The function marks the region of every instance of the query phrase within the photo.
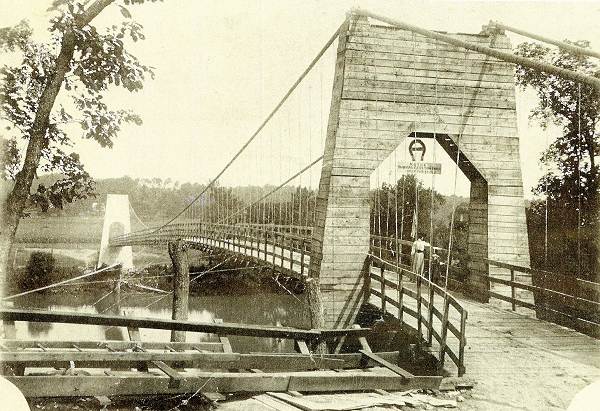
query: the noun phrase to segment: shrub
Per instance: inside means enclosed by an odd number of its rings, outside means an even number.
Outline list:
[[[54,270],[56,261],[53,255],[49,253],[36,251],[31,254],[26,267],[26,275],[21,278],[20,284],[21,288],[28,289],[41,287],[49,285],[52,280],[52,273]]]

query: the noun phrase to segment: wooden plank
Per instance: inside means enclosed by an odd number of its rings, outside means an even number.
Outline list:
[[[514,92],[515,85],[514,76],[509,73],[496,71],[485,65],[479,66],[479,70],[461,70],[456,67],[450,70],[433,68],[426,63],[422,63],[410,64],[413,62],[399,61],[394,65],[386,64],[374,64],[373,59],[357,58],[347,58],[347,66],[351,72],[364,72],[375,74],[397,75],[400,81],[402,76],[413,77],[419,77],[433,79],[437,78],[440,84],[448,87],[445,82],[446,79],[457,80],[455,79],[481,80],[486,83],[496,83],[500,84],[507,89],[511,88]],[[496,84],[490,84],[490,88],[497,88]],[[442,90],[449,90],[445,88]]]
[[[352,356],[330,357],[313,357],[309,355],[289,354],[247,354],[225,353],[173,352],[117,352],[95,351],[80,352],[74,351],[51,351],[45,352],[22,350],[2,353],[1,359],[6,364],[22,363],[32,367],[59,366],[68,366],[69,360],[76,362],[80,368],[91,367],[107,367],[111,364],[122,364],[134,366],[140,362],[150,362],[161,361],[167,364],[181,364],[186,368],[223,369],[252,369],[275,370],[310,370],[317,369],[350,368],[359,366],[359,355]],[[393,354],[387,354],[393,358]]]
[[[133,327],[129,327],[127,328],[129,336],[129,337],[131,341],[140,342],[141,342],[141,338],[140,333],[138,328]],[[141,372],[148,372],[148,367],[146,362],[140,361],[136,366],[137,370]],[[144,349],[140,347],[135,347],[136,350],[142,351]]]
[[[359,336],[358,339],[358,341],[364,351],[368,352],[372,352],[372,351],[368,342],[364,336]],[[360,328],[360,326],[356,324],[352,327],[358,329]]]
[[[405,379],[413,378],[414,375],[398,366],[393,364],[386,360],[373,353],[369,350],[361,349],[359,352],[370,359],[376,362],[380,365],[390,370],[399,375]]]
[[[306,341],[302,340],[296,340],[297,348],[298,346],[299,351],[301,354],[310,355],[310,351],[306,343]]]
[[[147,349],[154,350],[162,350],[168,347],[179,350],[190,350],[194,349],[215,352],[222,352],[222,344],[214,342],[184,343],[168,343],[168,345],[163,342],[141,342],[119,341],[110,340],[104,341],[62,341],[58,340],[54,341],[22,340],[6,340],[2,342],[9,348],[15,348],[22,349],[35,348],[41,342],[46,348],[59,349],[67,349],[74,348],[79,351],[83,349],[98,349],[102,347],[109,347],[114,350],[119,351],[131,350],[137,346],[141,346]]]
[[[305,330],[286,327],[275,327],[225,323],[220,324],[148,318],[134,318],[99,314],[95,315],[66,312],[54,312],[1,308],[0,313],[0,319],[7,321],[54,322],[93,325],[101,325],[159,329],[168,329],[180,331],[188,331],[209,333],[263,337],[298,339],[312,340],[319,337],[321,332],[314,330]]]
[[[162,361],[152,361],[153,365],[155,366],[167,375],[170,379],[169,384],[169,388],[176,388],[180,386],[181,382],[184,378],[181,374]]]
[[[226,353],[232,353],[233,351],[228,337],[224,335],[219,334],[218,337],[220,341],[223,346],[223,351]],[[221,319],[214,319],[214,323],[219,324],[223,324],[223,320]]]
[[[182,373],[184,378],[178,386],[169,386],[169,377],[132,373],[110,376],[79,376],[75,378],[68,376],[7,376],[6,379],[16,385],[26,398],[41,397],[120,395],[152,395],[186,393],[196,392],[199,386],[208,392],[230,393],[235,392],[286,392],[290,390],[304,392],[358,391],[379,389],[392,390],[403,390],[416,388],[433,389],[439,387],[442,377],[432,376],[417,376],[407,380],[397,376],[386,376],[357,372],[325,374],[317,372],[312,375],[300,374],[254,373],[223,373],[213,372],[194,375]]]
[[[432,376],[416,376],[410,379],[404,379],[399,376],[386,376],[362,373],[357,374],[349,373],[339,373],[331,378],[322,378],[306,376],[290,376],[289,389],[304,392],[310,392],[361,391],[378,389],[393,390],[397,391],[418,388],[438,389],[442,377]]]

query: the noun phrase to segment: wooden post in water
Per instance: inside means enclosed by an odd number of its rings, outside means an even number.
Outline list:
[[[189,277],[189,262],[187,250],[187,245],[180,239],[168,243],[168,250],[173,266],[173,298],[172,319],[177,320],[188,320]],[[185,342],[186,338],[185,331],[173,331],[171,333],[171,342]]]

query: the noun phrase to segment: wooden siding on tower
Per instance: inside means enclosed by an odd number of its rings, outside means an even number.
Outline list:
[[[479,174],[472,181],[471,193],[469,246],[474,255],[527,266],[529,258],[515,107],[514,66],[490,57],[435,41],[407,31],[370,24],[367,19],[354,17],[347,29],[340,34],[333,91],[317,205],[316,228],[313,237],[313,256],[310,270],[319,273],[327,327],[349,326],[353,321],[362,302],[365,285],[363,267],[369,248],[369,178],[377,166],[412,132],[448,135]],[[505,34],[490,35],[452,34],[457,38],[499,49],[510,49],[510,44]]]

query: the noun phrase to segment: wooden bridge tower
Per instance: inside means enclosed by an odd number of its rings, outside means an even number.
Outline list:
[[[109,241],[111,237],[130,233],[131,229],[130,216],[130,208],[128,195],[112,194],[107,194],[101,241],[97,266],[98,268],[104,265],[112,265],[120,262],[122,271],[133,267],[133,255],[131,246],[114,247],[109,247]]]
[[[403,140],[415,132],[422,138],[434,138],[454,160],[459,149],[462,158],[458,165],[471,182],[470,215],[468,243],[471,258],[486,258],[529,266],[529,253],[515,108],[514,65],[400,29],[371,23],[364,17],[352,16],[339,35],[333,90],[317,204],[317,219],[312,241],[311,274],[319,273],[326,327],[343,327],[352,323],[364,298],[365,278],[363,268],[369,249],[370,225],[369,183],[372,172]],[[502,50],[510,49],[509,40],[501,31],[479,34],[452,34],[455,38]],[[487,301],[487,284],[472,277],[469,282],[478,297]],[[487,271],[485,264],[471,262],[470,270]]]

